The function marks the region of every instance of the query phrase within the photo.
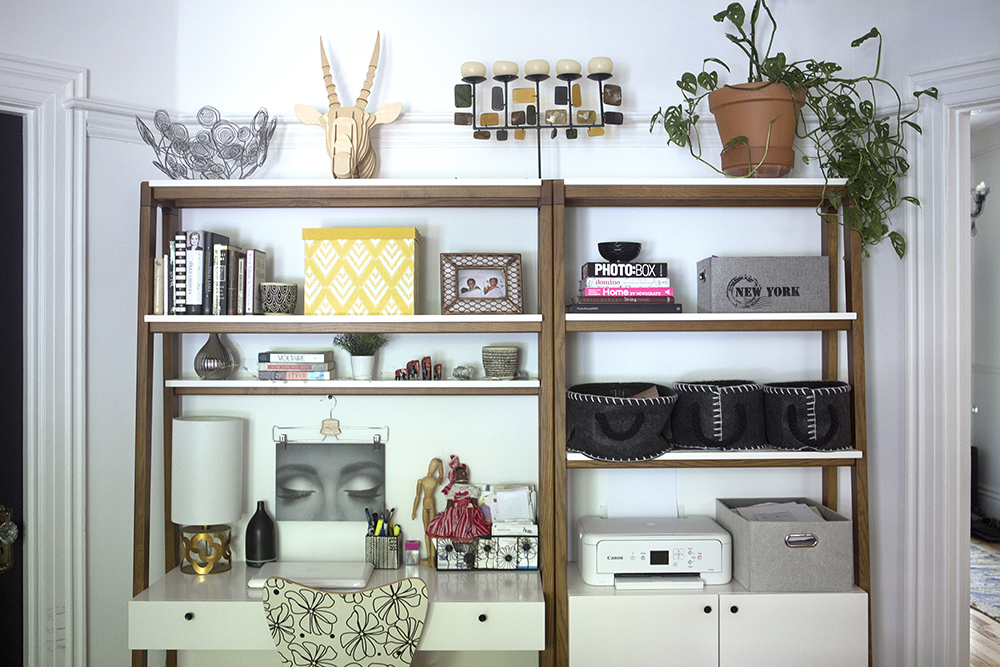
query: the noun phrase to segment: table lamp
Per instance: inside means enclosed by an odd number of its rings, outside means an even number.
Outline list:
[[[243,422],[241,418],[207,416],[173,418],[171,508],[171,521],[181,527],[182,555],[181,571],[188,574],[211,574],[228,571],[231,567],[230,525],[240,519],[242,511],[243,443]]]

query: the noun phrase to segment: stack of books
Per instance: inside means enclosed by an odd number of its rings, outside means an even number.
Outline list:
[[[571,313],[682,313],[681,304],[675,302],[668,272],[668,265],[664,262],[631,262],[623,263],[601,262],[588,262],[582,265],[579,294],[566,309]]]
[[[259,291],[260,282],[266,281],[267,257],[264,251],[251,248],[245,249],[230,242],[229,236],[206,230],[179,230],[169,245],[169,253],[154,264],[154,314],[189,315],[246,315],[263,314]]]
[[[259,380],[280,380],[284,381],[293,380],[330,380],[335,379],[334,350],[322,350],[307,352],[267,351],[258,353],[257,375]]]

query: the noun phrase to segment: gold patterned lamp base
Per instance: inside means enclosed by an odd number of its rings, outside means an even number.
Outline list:
[[[225,572],[231,569],[230,525],[219,525],[205,526],[181,526],[182,563],[181,568],[182,573],[203,575]]]

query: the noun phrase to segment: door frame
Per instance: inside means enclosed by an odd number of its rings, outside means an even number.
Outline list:
[[[1000,56],[995,55],[956,65],[934,69],[908,76],[907,90],[938,87],[939,99],[926,102],[920,120],[923,131],[914,148],[918,190],[923,206],[909,208],[906,224],[911,246],[906,269],[906,400],[904,536],[901,548],[904,570],[903,602],[897,606],[903,616],[903,664],[908,666],[961,665],[969,662],[969,556],[971,404],[971,273],[969,116],[974,109],[996,105],[1000,99]]]
[[[73,100],[88,97],[86,69],[0,54],[0,110],[24,117],[24,364],[24,559],[32,566],[24,568],[25,618],[24,662],[29,665],[68,666],[87,664],[86,591],[86,243],[86,113],[74,108]]]

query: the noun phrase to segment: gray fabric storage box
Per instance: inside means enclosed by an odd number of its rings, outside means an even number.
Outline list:
[[[567,451],[583,454],[593,459],[612,462],[648,460],[659,456],[671,449],[670,423],[672,410],[677,398],[676,392],[668,387],[649,382],[631,382],[627,383],[591,383],[575,385],[567,389]],[[639,393],[654,387],[658,396],[635,398]]]
[[[698,311],[706,313],[778,312],[827,312],[831,311],[829,280],[829,261],[827,257],[720,257],[714,256],[697,262],[698,282]]]
[[[719,498],[716,505],[716,520],[732,537],[733,577],[750,592],[846,592],[852,590],[854,583],[852,521],[817,503],[805,498],[747,498],[725,499]],[[826,520],[813,522],[771,522],[747,521],[732,508],[749,506],[765,502],[800,502],[817,507]],[[787,536],[816,536],[816,546],[792,548],[786,545]]]

